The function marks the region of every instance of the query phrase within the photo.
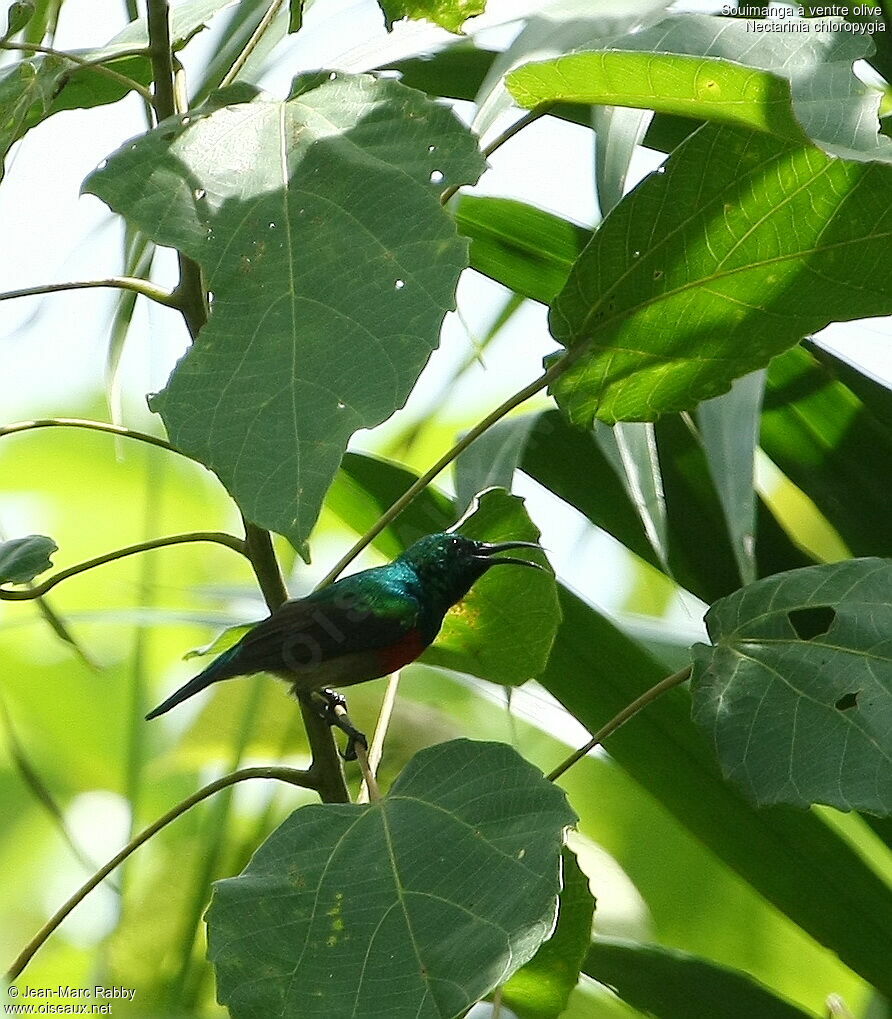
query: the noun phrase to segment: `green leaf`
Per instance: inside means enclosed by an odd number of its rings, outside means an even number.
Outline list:
[[[7,15],[7,27],[0,41],[5,42],[20,31],[28,24],[35,12],[35,7],[32,0],[15,0],[8,6]]]
[[[48,537],[40,535],[31,535],[24,537],[0,542],[0,584],[25,584],[52,567],[50,556],[59,549],[56,543]]]
[[[690,719],[690,698],[683,689],[670,690],[613,735],[606,745],[612,759],[708,848],[816,940],[837,953],[844,963],[888,996],[892,991],[887,947],[892,941],[892,889],[843,838],[816,813],[780,806],[756,809],[737,788],[723,779],[707,736]],[[595,610],[561,586],[559,590],[563,619],[546,669],[538,681],[592,732],[665,676],[663,668]]]
[[[394,23],[405,18],[416,20],[428,20],[454,33],[460,32],[463,24],[469,18],[483,13],[486,5],[484,0],[377,0],[384,15],[387,30],[391,31]]]
[[[226,628],[210,642],[200,647],[190,650],[183,655],[184,661],[199,657],[212,656],[216,657],[235,645],[241,638],[260,621],[256,620],[250,623],[234,625]]]
[[[519,969],[502,988],[501,1001],[520,1019],[557,1019],[566,1009],[569,997],[579,981],[580,969],[590,942],[595,901],[590,891],[588,879],[580,868],[574,853],[566,845],[562,851],[562,867],[563,885],[559,900],[557,923],[554,932],[527,964]]]
[[[548,102],[584,102],[656,110],[677,115],[697,117],[770,133],[791,141],[805,141],[807,137],[792,113],[789,83],[774,76],[722,60],[644,52],[607,51],[572,53],[550,61],[527,64],[507,76],[508,88],[520,105],[531,109]]]
[[[590,231],[552,214],[515,200],[460,194],[454,207],[456,223],[460,233],[470,239],[470,263],[473,268],[522,295],[546,304],[551,302],[564,286],[572,266],[592,236]]]
[[[378,519],[417,479],[417,474],[388,460],[368,454],[346,452],[340,470],[326,498],[326,506],[358,533],[365,533]],[[455,522],[455,511],[452,500],[433,486],[428,486],[373,542],[374,546],[391,558],[395,558],[416,541],[425,535],[446,530]]]
[[[697,409],[697,418],[710,473],[721,504],[741,578],[746,584],[756,580],[755,538],[757,497],[754,486],[755,457],[765,379],[763,371],[736,380],[728,393],[702,403]]]
[[[852,63],[873,53],[873,44],[867,36],[839,31],[836,18],[817,18],[794,22],[808,31],[755,32],[760,22],[741,18],[696,14],[674,15],[649,29],[609,40],[604,46],[521,67],[508,76],[507,85],[521,105],[532,108],[547,102],[600,103],[638,108],[744,126],[794,142],[809,138],[832,155],[861,159],[892,159],[892,142],[878,134],[881,91],[863,84],[852,72]]]
[[[889,594],[892,584],[892,562],[879,559],[863,559],[804,568],[764,579],[713,604],[705,619],[713,646],[694,646],[694,719],[711,734],[726,777],[739,784],[758,804],[785,803],[803,807],[815,803],[882,814],[892,813],[892,611]]]
[[[421,657],[422,662],[470,674],[504,685],[517,685],[537,676],[545,666],[560,619],[554,577],[550,572],[516,566],[491,569],[447,615],[437,640]],[[481,495],[473,512],[456,527],[462,534],[472,538],[494,542],[512,540],[539,541],[539,531],[529,519],[521,499],[498,489],[491,489]],[[542,555],[534,552],[529,557],[524,550],[523,557],[542,563],[546,562]]]
[[[311,805],[295,811],[258,851],[242,876],[217,883],[208,915],[209,955],[217,970],[218,997],[236,1019],[277,1015],[386,1016],[390,1019],[444,1019],[459,1015],[531,958],[554,924],[559,884],[559,858],[563,829],[576,821],[563,793],[506,745],[458,740],[423,750],[409,763],[384,799],[369,805]]]
[[[0,70],[0,176],[2,176],[2,161],[12,144],[34,126],[56,113],[66,109],[87,108],[117,102],[130,92],[129,87],[92,69],[82,67],[69,60],[55,56],[38,55]],[[144,85],[151,81],[151,62],[144,56],[115,57],[117,53],[149,45],[145,18],[131,23],[105,46],[84,50],[72,50],[73,55],[88,61],[102,61],[104,65]],[[179,50],[202,28],[213,14],[231,4],[235,0],[190,0],[171,10],[171,42],[174,50]]]
[[[337,74],[296,82],[299,97],[283,103],[257,101],[170,121],[118,151],[84,185],[160,243],[176,247],[202,265],[213,300],[208,324],[173,373],[166,389],[152,400],[177,448],[215,471],[252,522],[287,535],[297,548],[307,539],[350,436],[359,428],[377,425],[402,406],[437,342],[442,317],[453,306],[457,277],[466,263],[466,249],[437,200],[444,183],[474,182],[485,165],[472,137],[451,112],[394,81]]]
[[[565,287],[552,305],[550,324],[554,337],[572,352],[576,362],[553,384],[555,396],[574,422],[588,426],[592,420],[650,420],[667,411],[684,410],[727,390],[734,379],[764,366],[774,357],[826,323],[886,314],[892,309],[892,259],[889,254],[892,213],[885,198],[892,186],[892,168],[874,163],[853,163],[828,157],[815,149],[789,146],[769,136],[707,124],[672,154],[663,173],[650,174],[608,218],[578,260]]]
[[[611,938],[599,938],[592,943],[583,965],[583,971],[590,977],[609,988],[626,1003],[643,1013],[666,1019],[689,1019],[693,1015],[707,1016],[711,1019],[807,1019],[809,1014],[781,998],[746,974],[676,949]]]
[[[888,478],[892,473],[892,394],[886,387],[812,344],[791,350],[770,364],[761,423],[761,447],[782,472],[806,493],[835,528],[855,556],[892,555],[892,516],[889,512]],[[865,451],[869,451],[870,469],[865,469]]]
[[[511,490],[515,471],[527,442],[530,430],[536,422],[536,415],[524,415],[499,422],[471,444],[455,461],[455,484],[457,504],[462,507],[468,507],[477,493],[491,487]]]
[[[305,0],[289,0],[289,16],[288,33],[296,33],[302,28]]]

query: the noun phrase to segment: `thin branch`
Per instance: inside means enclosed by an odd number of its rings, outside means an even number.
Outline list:
[[[691,665],[665,678],[629,704],[595,734],[589,742],[571,755],[545,777],[550,781],[555,781],[571,767],[638,713],[668,690],[687,681],[691,674]]]
[[[29,600],[42,596],[62,581],[91,569],[128,556],[162,547],[193,542],[208,542],[220,544],[232,549],[247,557],[247,550],[243,540],[235,536],[222,532],[191,532],[146,541],[105,554],[60,571],[41,583],[37,584],[26,590],[12,591],[0,587],[0,600]]]
[[[242,781],[257,778],[273,779],[312,790],[317,789],[314,777],[308,772],[286,767],[254,767],[240,770],[212,782],[178,804],[131,840],[126,846],[88,880],[42,927],[14,961],[5,976],[7,983],[16,980],[36,953],[77,905],[115,869],[137,849],[167,825],[197,804],[223,789]]]
[[[371,779],[371,783],[365,778],[359,792],[356,802],[362,804],[380,797],[375,780],[377,770],[383,755],[383,746],[392,716],[398,690],[401,672],[397,671],[389,677],[372,741],[368,753],[366,764]],[[361,746],[357,745],[357,754],[360,755]],[[363,764],[363,757],[359,755],[360,764]],[[373,784],[377,796],[373,796]]]
[[[487,158],[491,155],[522,130],[551,111],[554,105],[553,103],[548,103],[528,112],[517,120],[488,145],[482,149],[482,153]],[[446,205],[450,199],[454,196],[462,185],[455,185],[444,190],[440,197],[441,204]]]
[[[219,88],[226,87],[234,82],[275,17],[285,0],[272,0],[270,6],[245,46],[221,81]]]
[[[123,50],[103,58],[91,60],[79,57],[67,52],[35,44],[2,41],[0,45],[0,49],[37,53],[68,60],[82,68],[90,69],[111,79],[142,96],[147,102],[152,102],[152,96],[148,89],[140,83],[125,75],[105,65],[107,61],[117,59],[123,56],[146,55],[145,49]]]
[[[483,433],[528,399],[548,386],[568,367],[571,359],[565,355],[537,379],[514,394],[479,422],[457,442],[397,500],[335,565],[319,584],[319,588],[332,584],[340,574],[431,482]]]
[[[109,423],[86,419],[64,418],[47,418],[17,422],[0,427],[0,438],[5,436],[30,430],[51,427],[72,427],[113,434],[130,438],[185,456],[165,439],[152,435]]]
[[[176,113],[173,81],[174,75],[169,19],[169,6],[167,0],[147,0],[147,28],[149,39],[149,56],[152,64],[153,80],[153,95],[151,99],[158,123]]]
[[[175,294],[155,285],[150,281],[133,277],[110,277],[102,279],[49,284],[0,293],[0,301],[65,291],[95,288],[112,288],[129,291],[146,297],[164,306],[176,309],[180,306]]]

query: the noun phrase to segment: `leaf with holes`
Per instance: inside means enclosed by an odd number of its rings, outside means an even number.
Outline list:
[[[651,420],[665,412],[684,410],[728,390],[734,379],[760,368],[808,334],[830,323],[892,313],[892,208],[886,198],[892,185],[892,166],[836,160],[813,148],[793,146],[771,137],[735,128],[705,125],[675,151],[663,171],[650,175],[615,209],[580,256],[549,314],[552,333],[575,359],[552,386],[558,401],[574,422],[587,427],[594,420]]]
[[[357,429],[377,425],[402,406],[437,343],[442,319],[453,306],[457,278],[467,263],[467,247],[438,201],[444,183],[475,182],[485,165],[473,137],[451,112],[393,80],[335,74],[300,78],[289,101],[243,103],[169,121],[119,150],[84,185],[159,243],[174,246],[202,265],[213,299],[209,320],[152,405],[160,413],[176,447],[215,471],[252,522],[284,534],[302,549],[350,437]]]
[[[554,925],[559,887],[559,861],[563,831],[577,820],[563,793],[507,745],[459,740],[426,749],[412,759],[384,798],[370,805],[310,805],[297,810],[264,843],[241,876],[217,883],[207,918],[210,957],[217,969],[218,997],[236,1019],[265,1019],[271,1015],[403,1019],[443,1019],[460,1015],[531,958]]]
[[[785,803],[804,807],[818,802],[845,810],[858,809],[882,815],[892,810],[892,561],[872,557],[794,570],[762,580],[714,603],[705,619],[713,646],[694,645],[693,718],[711,733],[724,773],[759,804]]]
[[[0,542],[0,584],[26,584],[42,573],[50,569],[52,565],[50,557],[58,548],[55,542],[48,537],[40,535],[31,535],[21,538]]]

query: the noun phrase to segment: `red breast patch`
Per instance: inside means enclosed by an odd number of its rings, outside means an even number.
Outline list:
[[[377,652],[379,660],[384,668],[384,675],[394,672],[418,658],[427,646],[421,633],[418,629],[412,629],[396,643]]]

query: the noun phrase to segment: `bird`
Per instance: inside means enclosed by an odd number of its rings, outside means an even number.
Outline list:
[[[543,569],[537,562],[498,554],[524,547],[541,551],[540,545],[526,541],[483,542],[452,531],[423,536],[392,562],[347,576],[302,598],[287,601],[251,629],[240,640],[145,716],[151,721],[216,682],[266,671],[288,681],[296,695],[322,694],[328,721],[343,728],[351,739],[344,757],[355,758],[354,741],[364,742],[364,736],[345,719],[343,698],[332,691],[393,673],[418,658],[437,637],[447,611],[466,596],[475,582],[495,566],[509,564]]]

